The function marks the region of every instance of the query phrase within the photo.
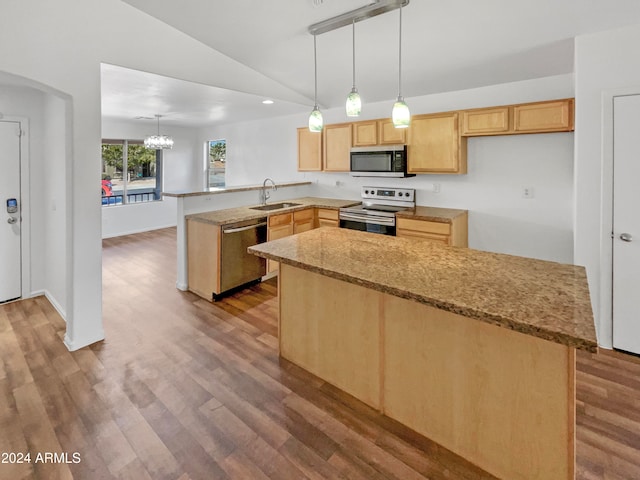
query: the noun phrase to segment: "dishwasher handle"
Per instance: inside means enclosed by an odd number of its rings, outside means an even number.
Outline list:
[[[232,228],[226,229],[223,226],[223,233],[226,234],[236,233],[254,229],[264,226],[268,226],[266,222],[260,222],[262,223],[253,224],[248,226],[236,228]]]

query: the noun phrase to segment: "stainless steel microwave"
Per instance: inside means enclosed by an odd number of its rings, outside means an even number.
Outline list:
[[[406,145],[386,145],[382,146],[360,147],[351,148],[350,155],[350,171],[352,176],[373,177],[403,177],[416,176],[407,172],[407,149]]]

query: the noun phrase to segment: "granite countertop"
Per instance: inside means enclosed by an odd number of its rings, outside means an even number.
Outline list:
[[[212,187],[196,191],[185,191],[163,192],[163,196],[172,197],[186,197],[219,194],[255,190],[260,190],[264,187],[261,185],[247,185],[243,186],[217,187]],[[313,182],[308,181],[302,182],[295,182],[286,182],[276,183],[276,187],[288,187],[309,185]]]
[[[586,275],[584,267],[469,249],[443,246],[438,244],[331,227],[325,227],[250,247],[249,251],[259,256],[400,297],[417,301],[441,309],[565,345],[593,352],[597,351],[597,341]]]
[[[313,207],[333,209],[337,209],[362,203],[360,201],[325,198],[313,197],[304,197],[300,198],[279,201],[269,202],[272,203],[298,203],[299,205],[291,207],[282,208],[268,211],[254,210],[249,206],[240,207],[187,215],[186,218],[216,225],[224,225],[252,219],[262,218],[272,215],[282,214]]]
[[[396,218],[406,218],[411,219],[432,221],[444,223],[452,223],[453,219],[468,213],[467,210],[445,208],[421,206],[416,206],[415,208],[402,211],[396,213]]]

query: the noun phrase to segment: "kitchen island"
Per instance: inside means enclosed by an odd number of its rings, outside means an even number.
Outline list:
[[[281,356],[307,370],[502,479],[573,479],[575,475],[575,349],[598,350],[585,270],[581,267],[430,243],[334,228],[322,228],[249,248],[252,253],[281,263],[279,279],[279,346]]]

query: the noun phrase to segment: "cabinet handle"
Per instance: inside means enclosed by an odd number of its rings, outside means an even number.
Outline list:
[[[623,233],[618,237],[623,241],[628,242],[632,242],[633,238],[631,234],[627,233]]]

